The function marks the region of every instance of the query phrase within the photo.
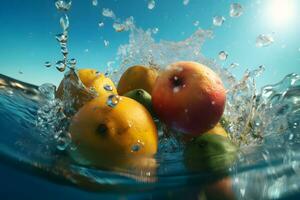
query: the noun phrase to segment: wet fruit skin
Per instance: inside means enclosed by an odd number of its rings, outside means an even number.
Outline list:
[[[137,101],[143,105],[149,112],[154,118],[155,115],[152,106],[151,95],[149,93],[142,89],[137,89],[130,91],[124,94],[124,96],[131,98]]]
[[[129,68],[123,73],[123,74],[120,79],[117,88],[118,94],[123,95],[128,92],[135,89],[142,89],[146,91],[150,94],[152,93],[152,90],[158,75],[158,73],[156,69],[150,67],[140,66],[133,66]]]
[[[201,171],[203,170],[219,174],[227,173],[226,172],[228,169],[234,162],[236,158],[237,154],[237,147],[226,137],[216,134],[205,133],[197,137],[193,140],[187,143],[184,152],[184,161],[185,165],[189,170],[194,171]]]
[[[74,117],[70,126],[70,131],[73,142],[77,145],[77,149],[73,151],[69,151],[72,158],[77,162],[84,165],[88,165],[96,167],[113,169],[111,168],[151,168],[155,166],[155,160],[152,156],[156,154],[158,146],[158,136],[156,127],[149,112],[140,104],[134,100],[126,97],[122,97],[117,105],[113,108],[106,104],[106,98],[97,97],[83,106]]]
[[[77,110],[87,102],[93,99],[95,97],[91,93],[90,89],[93,88],[95,93],[99,96],[106,96],[111,93],[117,94],[117,91],[113,82],[102,74],[97,72],[97,70],[93,69],[79,69],[76,76],[75,71],[70,70],[68,74],[64,77],[59,86],[56,92],[56,98],[62,100],[66,100],[65,97],[66,92],[64,89],[66,83],[68,86],[66,89],[69,94],[74,101],[73,104],[74,109]],[[113,91],[108,91],[104,89],[104,85],[110,85]]]
[[[154,86],[152,93],[152,102],[155,113],[158,115],[159,119],[169,126],[186,134],[196,136],[204,133],[216,125],[219,121],[224,111],[226,99],[226,93],[221,80],[211,69],[199,63],[182,61],[169,65],[165,71],[161,72]]]

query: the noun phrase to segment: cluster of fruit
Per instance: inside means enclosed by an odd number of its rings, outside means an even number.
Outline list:
[[[192,169],[204,167],[193,164],[192,160],[207,159],[207,155],[234,150],[227,138],[227,134],[219,122],[223,114],[226,98],[226,92],[220,79],[210,68],[195,62],[178,62],[168,66],[165,70],[161,71],[151,67],[135,66],[128,68],[121,77],[116,89],[114,84],[109,78],[93,69],[79,69],[77,78],[82,83],[84,90],[80,90],[72,85],[66,90],[67,79],[75,79],[75,76],[66,77],[61,83],[57,91],[57,98],[63,99],[66,92],[76,99],[72,105],[77,112],[72,118],[70,126],[70,133],[77,148],[69,152],[71,157],[80,164],[104,168],[147,168],[152,169],[156,167],[156,163],[153,157],[156,153],[158,148],[158,132],[154,120],[157,119],[171,129],[182,134],[187,142],[187,147],[185,152],[187,165]],[[97,95],[91,97],[91,90]],[[203,145],[211,142],[212,145]]]

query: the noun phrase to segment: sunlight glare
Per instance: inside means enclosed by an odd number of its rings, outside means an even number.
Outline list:
[[[267,10],[267,14],[269,19],[270,19],[271,23],[277,26],[280,26],[285,25],[291,22],[295,17],[296,12],[295,11],[295,6],[296,8],[295,1],[293,0],[271,0],[269,3]]]

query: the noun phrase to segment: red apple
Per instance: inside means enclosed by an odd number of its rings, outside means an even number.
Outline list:
[[[207,131],[215,126],[219,121],[224,111],[226,99],[226,92],[221,80],[215,72],[202,64],[194,62],[186,62],[182,61],[170,65],[160,74],[155,83],[152,93],[152,101],[154,110],[160,119],[169,126],[191,136],[197,136]]]

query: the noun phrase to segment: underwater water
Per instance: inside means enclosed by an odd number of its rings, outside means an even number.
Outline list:
[[[80,199],[113,198],[145,199],[158,198],[183,199],[200,199],[204,189],[225,179],[232,185],[230,193],[237,199],[286,199],[299,197],[300,189],[300,79],[298,42],[297,31],[287,25],[286,29],[293,33],[280,32],[284,27],[270,26],[257,33],[250,28],[251,24],[240,24],[243,18],[260,18],[252,12],[257,9],[261,12],[268,3],[257,1],[251,4],[244,1],[234,4],[230,1],[197,3],[193,0],[174,3],[174,7],[170,8],[171,1],[141,1],[134,6],[118,1],[111,3],[95,1],[50,1],[46,3],[27,3],[24,10],[41,10],[54,18],[42,19],[52,23],[50,33],[45,35],[41,32],[34,30],[27,42],[42,43],[43,49],[34,44],[28,58],[23,58],[27,54],[9,54],[1,49],[2,56],[0,76],[0,124],[1,134],[0,147],[2,180],[0,190],[4,197],[19,198],[23,195],[28,198],[57,198],[56,193],[62,199],[71,198]],[[160,129],[159,150],[155,158],[159,166],[154,172],[141,168],[133,170],[108,170],[78,165],[69,158],[67,151],[76,149],[68,132],[69,119],[61,110],[68,109],[70,98],[63,102],[55,98],[55,89],[63,75],[67,76],[75,68],[104,65],[98,69],[116,82],[127,68],[136,64],[151,65],[163,70],[170,64],[182,60],[196,61],[211,67],[221,78],[227,91],[227,100],[224,115],[230,140],[238,147],[237,159],[228,166],[224,165],[217,169],[218,173],[202,170],[190,170],[185,166],[184,145],[174,137],[165,137]],[[1,9],[15,10],[17,16],[22,14],[21,1],[11,1],[9,5],[5,3]],[[11,37],[7,31],[16,28],[4,23],[3,33],[6,39]],[[185,9],[186,20],[179,19],[173,12]],[[79,28],[85,24],[95,24],[89,28],[96,31],[85,33]],[[164,28],[164,23],[178,20],[177,28]],[[3,40],[4,46],[8,43],[18,53],[20,45]],[[296,9],[300,6],[296,2],[288,4],[286,9]],[[138,8],[142,9],[134,14],[124,14],[122,10],[133,10]],[[20,196],[12,193],[16,183],[21,190]],[[153,12],[156,18],[151,21],[149,15],[142,12]],[[201,10],[203,16],[196,20],[197,9]],[[189,21],[186,31],[177,30]],[[226,46],[223,36],[233,46]],[[44,23],[35,19],[29,24]],[[169,11],[161,20],[160,14]],[[237,44],[239,40],[246,41],[246,44]],[[39,69],[35,69],[35,62],[39,63]],[[220,29],[235,30],[231,33]],[[88,18],[84,18],[88,12],[92,13]],[[287,19],[275,18],[277,22]],[[4,21],[6,12],[1,12]],[[283,14],[292,10],[282,10]],[[7,67],[13,64],[20,67]],[[36,19],[28,14],[27,18]],[[92,21],[79,22],[84,19]],[[286,58],[278,59],[279,55]],[[29,83],[15,80],[20,79]],[[83,13],[78,13],[81,8]],[[262,25],[257,25],[260,30]],[[294,26],[300,23],[294,22]]]

